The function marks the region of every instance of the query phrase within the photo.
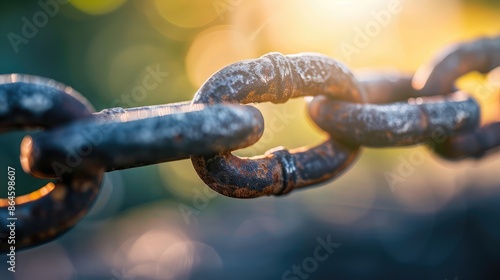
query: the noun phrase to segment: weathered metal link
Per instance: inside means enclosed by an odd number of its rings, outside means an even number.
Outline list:
[[[209,78],[193,98],[193,104],[238,103],[246,104],[264,102],[283,103],[291,98],[309,96],[326,95],[341,100],[363,102],[366,98],[364,89],[360,88],[357,81],[347,67],[341,63],[325,55],[313,53],[304,53],[293,55],[284,55],[277,53],[270,53],[257,59],[241,61],[224,67]]]
[[[255,143],[262,135],[265,126],[261,114],[255,107],[238,105],[224,106],[220,105],[212,106],[199,105],[189,111],[190,103],[183,103],[127,109],[117,108],[105,110],[95,115],[100,121],[91,120],[76,122],[64,127],[35,135],[23,151],[22,157],[32,174],[41,177],[53,177],[65,172],[76,164],[81,168],[89,168],[96,165],[101,165],[109,171],[187,158],[191,155],[209,155],[243,148]]]
[[[262,156],[247,158],[241,158],[228,153],[223,153],[215,156],[197,157],[192,157],[193,165],[203,181],[210,187],[219,193],[229,197],[244,198],[251,198],[266,195],[283,195],[297,188],[310,186],[339,176],[351,165],[358,155],[358,148],[343,145],[331,139],[310,149],[303,148],[293,149],[289,151],[282,147],[276,148],[268,151]]]
[[[97,167],[85,169],[75,169],[72,173],[44,186],[38,190],[15,198],[16,236],[16,249],[20,249],[50,241],[65,232],[76,224],[89,209],[99,193],[104,170]],[[43,78],[20,75],[5,75],[0,77],[0,131],[6,131],[33,127],[52,128],[79,119],[90,117],[93,109],[80,95],[71,88]],[[0,251],[6,251],[10,246],[8,242],[9,230],[6,223],[2,223],[0,230]],[[9,199],[0,198],[0,220],[5,221],[10,217],[9,210]]]
[[[417,72],[414,79],[413,84],[420,91],[421,95],[435,95],[440,94],[445,95],[455,90],[455,82],[459,77],[472,71],[478,71],[482,73],[487,73],[495,68],[500,66],[500,36],[492,38],[484,38],[468,42],[456,44],[445,49],[427,64],[420,68]]]
[[[287,56],[277,53],[270,53],[258,59],[243,61],[229,65],[215,73],[201,88],[193,99],[193,104],[238,103],[265,102],[282,103],[293,97],[323,95],[339,99],[360,102],[364,101],[364,90],[358,86],[357,81],[346,67],[335,60],[323,55],[308,53]],[[192,160],[194,167],[201,178],[209,187],[226,196],[241,198],[249,198],[266,195],[281,195],[298,188],[305,187],[332,179],[348,168],[357,157],[358,148],[340,144],[331,139],[313,148],[301,148],[288,151],[283,148],[268,151],[266,155],[249,158],[239,158],[229,153],[220,154],[216,156],[193,156]]]
[[[434,58],[429,64],[422,67],[418,70],[415,76],[414,83],[416,87],[421,88],[421,93],[426,94],[433,92],[436,94],[446,95],[454,88],[456,79],[463,75],[473,71],[478,71],[482,73],[486,73],[500,66],[500,36],[493,38],[485,38],[469,42],[458,44],[446,49],[439,55]],[[433,143],[435,151],[442,157],[452,160],[457,160],[468,157],[475,158],[480,158],[496,148],[500,145],[500,122],[496,122],[480,128],[472,132],[465,133],[447,138],[444,142],[438,143]]]
[[[49,128],[73,121],[73,120],[91,117],[93,108],[85,98],[71,88],[52,80],[34,76],[15,74],[9,75],[0,75],[0,131],[40,127]]]
[[[416,99],[411,99],[407,102],[399,102],[381,105],[377,104],[359,104],[316,97],[309,105],[310,115],[319,127],[335,136],[335,138],[348,143],[353,143],[364,146],[383,147],[413,145],[422,143],[431,138],[438,130],[443,136],[448,136],[463,132],[472,131],[478,126],[480,113],[478,104],[474,99],[461,92],[457,92],[452,95],[444,97],[427,97]]]

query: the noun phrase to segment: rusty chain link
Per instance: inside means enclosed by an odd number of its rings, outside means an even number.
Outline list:
[[[106,171],[110,171],[188,158],[193,154],[204,155],[243,148],[255,143],[261,136],[264,130],[263,117],[256,108],[236,105],[228,106],[199,106],[191,107],[190,103],[180,103],[138,108],[127,109],[117,108],[104,110],[94,115],[94,119],[78,121],[66,126],[47,132],[42,132],[33,137],[25,137],[21,158],[25,160],[25,169],[37,177],[54,178],[70,172],[73,167],[70,156],[78,154],[82,155],[82,160],[75,159],[73,164],[81,170],[95,166],[102,166]],[[156,117],[150,116],[158,113]]]
[[[427,65],[420,68],[415,75],[414,83],[417,88],[420,88],[423,95],[437,94],[441,95],[445,95],[452,91],[455,87],[455,81],[461,76],[469,72],[476,71],[483,73],[487,73],[500,66],[500,37],[494,38],[484,38],[474,41],[457,44],[446,49]],[[500,145],[500,122],[495,122],[465,133],[447,138],[443,143],[436,143],[435,151],[444,158],[455,160],[469,157],[476,158],[480,158],[493,150]]]
[[[89,210],[99,192],[104,172],[181,159],[191,158],[195,170],[207,185],[223,195],[240,198],[287,194],[294,189],[308,187],[337,177],[354,163],[362,146],[385,147],[426,143],[436,132],[447,137],[445,143],[436,143],[435,152],[446,158],[480,157],[500,144],[500,122],[481,127],[479,104],[465,92],[455,91],[455,80],[470,71],[488,72],[500,65],[500,36],[460,44],[448,49],[425,67],[418,70],[415,76],[396,72],[381,72],[356,78],[342,63],[320,54],[306,53],[296,55],[268,54],[260,58],[238,62],[225,67],[209,78],[190,102],[124,109],[110,108],[95,114],[91,105],[73,89],[48,79],[13,74],[0,76],[0,131],[38,127],[46,130],[24,138],[21,144],[21,161],[24,171],[37,177],[57,179],[32,193],[15,198],[18,219],[16,248],[23,248],[50,241],[74,226]],[[305,147],[289,150],[279,146],[261,156],[242,158],[232,155],[232,151],[253,145],[261,137],[264,129],[264,119],[256,108],[244,104],[260,102],[285,103],[289,98],[315,96],[308,104],[309,114],[318,126],[330,135],[326,141],[312,148]],[[9,199],[0,199],[0,220],[8,217]],[[0,250],[7,250],[8,229],[0,228]]]
[[[326,56],[315,54],[284,55],[277,53],[270,53],[258,59],[239,62],[228,66],[215,73],[201,88],[193,99],[193,104],[236,103],[267,102],[282,103],[293,97],[325,95],[332,98],[362,102],[366,99],[364,90],[357,83],[354,77],[344,65]],[[352,164],[358,153],[357,147],[351,147],[338,143],[334,138],[330,138],[323,143],[310,149],[300,148],[290,151],[281,147],[268,151],[265,155],[252,158],[240,158],[228,153],[219,154],[215,156],[192,156],[192,162],[200,178],[210,187],[216,191],[227,196],[242,198],[248,198],[266,195],[279,195],[287,193],[297,188],[313,185],[335,177]]]
[[[53,183],[49,183],[38,190],[15,198],[16,215],[18,220],[16,224],[16,247],[21,248],[42,243],[50,240],[63,233],[77,223],[80,218],[88,211],[100,191],[104,170],[96,166],[88,169],[79,169]],[[29,76],[7,75],[0,77],[0,124],[0,131],[6,131],[16,129],[23,129],[35,127],[52,128],[80,119],[89,119],[94,110],[80,94],[68,87],[50,80]],[[4,251],[11,246],[7,242],[9,231],[6,224],[2,224],[0,244],[0,250]],[[8,206],[12,206],[7,199],[0,199],[0,219],[5,222],[9,216]]]

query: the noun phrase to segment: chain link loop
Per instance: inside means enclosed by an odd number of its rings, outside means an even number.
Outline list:
[[[349,70],[341,63],[323,55],[307,53],[287,56],[277,53],[270,53],[258,59],[239,62],[230,65],[215,73],[201,88],[193,99],[193,104],[236,103],[265,102],[282,103],[293,97],[324,95],[334,98],[363,102],[365,93]],[[285,194],[297,188],[306,187],[334,178],[347,169],[356,159],[358,152],[357,146],[342,145],[331,138],[314,148],[300,148],[289,151],[282,147],[268,151],[265,155],[251,158],[240,158],[228,153],[205,157],[197,156],[192,157],[193,166],[202,180],[210,187],[223,195],[240,198],[251,198],[266,195],[280,195]]]
[[[162,105],[142,108],[123,109],[119,108],[107,109],[94,115],[94,119],[76,122],[59,129],[40,133],[34,136],[22,151],[21,158],[25,159],[27,171],[38,177],[49,178],[70,172],[74,164],[84,169],[94,166],[102,166],[106,171],[110,171],[189,158],[191,154],[205,155],[240,149],[254,144],[262,135],[264,128],[264,121],[262,115],[255,107],[234,105],[230,106],[200,106],[191,107],[190,103],[183,103]]]
[[[416,72],[414,82],[415,86],[421,88],[421,93],[426,94],[433,93],[442,95],[446,95],[455,88],[455,81],[463,75],[473,71],[477,71],[481,73],[487,73],[500,66],[500,37],[493,38],[484,38],[474,41],[457,44],[446,49],[432,60],[429,64],[422,67]],[[441,143],[435,143],[435,151],[441,156],[450,160],[457,160],[470,157],[473,158],[480,158],[493,151],[496,147],[500,146],[500,122],[496,122],[462,134],[450,137]]]
[[[96,166],[84,169],[78,168],[72,173],[58,179],[29,194],[15,197],[16,216],[18,220],[16,226],[16,248],[22,248],[50,241],[71,228],[87,213],[100,191],[104,170]],[[0,77],[0,99],[2,106],[0,112],[0,131],[4,132],[9,130],[41,127],[46,129],[58,127],[76,120],[89,118],[94,110],[82,96],[71,88],[47,79],[31,76],[5,75]],[[7,241],[9,230],[6,223],[0,229],[0,251],[6,251],[10,246]],[[0,198],[0,219],[5,222],[9,216],[9,199]]]
[[[463,132],[471,131],[479,125],[479,106],[476,101],[469,96],[461,92],[457,92],[452,95],[441,97],[411,99],[406,102],[398,102],[387,104],[359,104],[327,99],[321,96],[313,100],[309,105],[309,113],[313,120],[324,130],[347,143],[356,143],[360,145],[372,147],[384,147],[413,145],[422,143],[431,138],[436,131],[440,131],[445,136],[449,136]]]

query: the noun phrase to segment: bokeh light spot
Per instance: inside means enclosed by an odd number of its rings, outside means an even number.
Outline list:
[[[218,16],[214,4],[214,0],[197,0],[185,1],[163,0],[156,0],[155,3],[159,14],[167,21],[175,25],[186,28],[194,28],[203,26],[211,22]]]
[[[242,34],[236,31],[231,30],[229,26],[218,26],[209,29],[201,33],[196,37],[189,50],[186,60],[188,74],[191,81],[197,87],[201,86],[210,75],[225,66],[240,60],[254,58],[255,54],[250,40]]]
[[[124,4],[127,0],[107,0],[103,1],[97,0],[71,0],[70,3],[76,8],[85,13],[92,15],[101,15],[109,13],[117,9]]]

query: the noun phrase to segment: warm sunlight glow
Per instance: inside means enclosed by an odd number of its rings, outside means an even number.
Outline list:
[[[117,9],[124,4],[127,0],[107,0],[103,1],[97,0],[70,0],[70,3],[76,8],[80,10],[85,13],[92,15],[101,15],[109,13]]]

